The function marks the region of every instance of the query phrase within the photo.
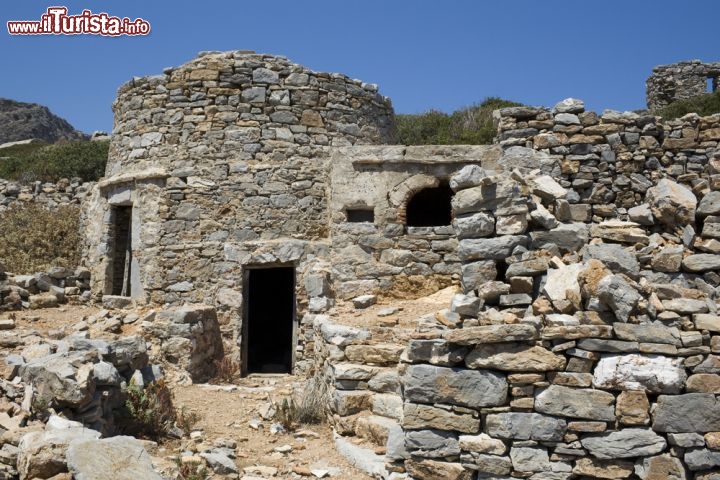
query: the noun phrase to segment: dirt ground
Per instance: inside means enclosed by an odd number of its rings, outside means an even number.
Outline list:
[[[164,474],[176,472],[181,454],[195,460],[201,459],[192,455],[214,446],[234,446],[241,478],[326,478],[363,480],[372,478],[355,468],[335,450],[332,429],[326,424],[304,425],[276,433],[278,422],[269,417],[267,410],[282,404],[283,399],[302,389],[307,379],[292,375],[254,375],[236,380],[233,384],[199,384],[175,383],[173,371],[168,371],[167,379],[174,396],[175,407],[189,416],[196,416],[197,420],[190,438],[146,444],[158,469]],[[418,300],[385,300],[366,309],[356,310],[350,302],[341,303],[330,312],[334,322],[371,328],[375,341],[401,341],[412,333],[419,317],[447,308],[455,290],[450,288]],[[135,311],[139,320],[121,326],[112,333],[95,331],[102,321],[93,322],[92,317],[112,316],[115,312],[105,312],[99,308],[81,305],[67,305],[53,309],[33,310],[0,314],[0,318],[15,318],[15,331],[24,336],[32,332],[44,338],[61,338],[80,329],[89,329],[92,339],[116,335],[129,335],[137,332],[144,311]],[[238,478],[217,476],[207,478]]]

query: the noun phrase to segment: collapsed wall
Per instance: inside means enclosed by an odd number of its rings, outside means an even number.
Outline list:
[[[666,106],[674,101],[688,99],[718,90],[720,74],[720,62],[708,63],[703,63],[698,60],[692,60],[668,65],[660,65],[655,67],[652,74],[648,79],[646,84],[648,109],[655,111]]]
[[[397,332],[394,341],[378,337],[382,328],[348,328],[332,317],[315,317],[318,370],[331,387],[330,404],[336,429],[346,435],[358,435],[385,448],[386,477],[402,471],[417,479],[531,478],[536,479],[602,478],[716,478],[720,469],[720,450],[717,405],[720,388],[719,244],[720,206],[718,187],[720,115],[702,118],[693,115],[665,124],[631,113],[605,112],[601,117],[583,110],[582,102],[567,100],[550,110],[520,107],[498,111],[500,144],[504,147],[505,173],[469,165],[451,179],[456,191],[452,202],[462,271],[461,292],[454,297],[448,311],[420,318],[414,331]]]

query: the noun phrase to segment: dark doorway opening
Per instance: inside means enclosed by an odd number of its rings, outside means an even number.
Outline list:
[[[243,341],[243,374],[258,373],[292,373],[294,346],[295,298],[295,269],[291,267],[278,267],[276,268],[250,268],[245,271],[245,311]]]
[[[451,224],[452,215],[451,210],[451,201],[453,193],[448,184],[442,184],[437,187],[427,188],[420,191],[413,196],[408,203],[406,209],[406,216],[407,226],[419,227],[440,226],[446,226]]]
[[[113,242],[112,253],[112,272],[110,293],[114,295],[127,296],[131,296],[131,275],[132,253],[132,206],[114,206],[111,211],[112,225],[111,237]]]

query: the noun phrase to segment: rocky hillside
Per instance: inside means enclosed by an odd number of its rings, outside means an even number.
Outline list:
[[[59,140],[75,140],[86,139],[86,135],[76,129],[65,120],[55,115],[46,107],[38,104],[24,103],[8,99],[0,98],[0,144],[34,138],[53,143]]]

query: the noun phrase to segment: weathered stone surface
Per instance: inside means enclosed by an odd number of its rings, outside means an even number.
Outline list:
[[[698,300],[683,298],[675,298],[677,299],[662,300],[663,309],[674,311],[681,314],[685,314],[706,313],[708,310],[708,306],[706,302],[702,300]]]
[[[698,330],[707,330],[713,332],[720,332],[720,316],[716,315],[708,314],[693,314],[693,319],[695,326]]]
[[[626,222],[615,220],[608,220],[598,224],[593,225],[590,229],[590,233],[591,237],[596,237],[613,242],[617,242],[629,244],[648,244],[649,240],[646,231],[633,222]]]
[[[554,354],[541,346],[530,346],[509,343],[511,344],[497,344],[477,345],[467,356],[465,361],[468,368],[487,368],[508,371],[541,372],[545,371],[562,370],[565,366],[565,357]]]
[[[504,455],[507,451],[507,447],[503,441],[493,438],[485,433],[481,433],[477,435],[459,435],[459,443],[461,450],[493,455]]]
[[[680,433],[720,431],[720,402],[713,394],[705,393],[690,393],[681,395],[659,395],[657,405],[653,412],[653,430],[661,432],[675,432]]]
[[[505,377],[497,373],[484,370],[470,370],[439,367],[428,365],[410,365],[403,377],[405,399],[412,402],[427,403],[447,403],[472,407],[503,405],[506,401],[508,385]]]
[[[440,458],[458,455],[460,452],[459,441],[454,433],[438,430],[408,430],[405,436],[407,449],[414,455],[429,458]]]
[[[600,261],[608,268],[615,273],[624,273],[633,278],[638,276],[640,267],[635,254],[630,252],[622,246],[617,244],[610,243],[606,244],[588,245],[583,256],[583,260],[595,259]]]
[[[631,462],[621,461],[606,461],[585,457],[577,460],[572,471],[575,475],[582,475],[593,478],[604,479],[625,479],[630,477],[634,472],[634,466]]]
[[[634,311],[638,303],[642,297],[630,284],[621,277],[617,275],[610,275],[603,278],[598,282],[597,289],[598,298],[614,312],[618,319],[624,322],[628,321],[630,316]]]
[[[485,260],[469,263],[464,263],[461,268],[461,284],[465,293],[481,289],[489,284],[491,286],[498,282],[493,282],[497,276],[497,270],[495,261],[491,260]],[[492,295],[481,295],[479,291],[477,296],[486,300],[493,297]],[[497,300],[498,292],[493,298]],[[506,289],[509,291],[509,284]],[[504,292],[504,289],[499,290]]]
[[[405,463],[407,471],[412,477],[421,480],[471,480],[475,474],[471,470],[467,470],[459,463],[455,463],[443,462],[425,459],[420,461],[414,460],[409,460]]]
[[[693,272],[697,273],[720,269],[720,255],[704,253],[692,254],[684,258],[682,262],[683,269],[689,272]]]
[[[496,479],[507,479],[512,470],[512,464],[511,459],[507,456],[503,456],[484,454],[470,451],[462,453],[460,459],[467,467],[478,472],[481,478]]]
[[[702,198],[697,207],[697,216],[720,215],[720,191],[710,191]]]
[[[649,401],[644,391],[622,391],[618,397],[616,403],[616,415],[618,420],[621,425],[632,425],[637,426],[649,424],[650,417],[648,412],[650,407]]]
[[[696,450],[690,450],[685,453],[684,460],[689,469],[692,471],[706,470],[720,466],[720,452],[706,449],[700,449]]]
[[[537,329],[534,326],[527,324],[509,324],[505,325],[491,325],[465,328],[448,331],[443,338],[450,343],[462,345],[471,345],[491,343],[522,341],[534,340],[538,337]]]
[[[684,480],[687,478],[685,469],[680,459],[667,454],[641,459],[637,462],[635,468],[635,473],[642,480]]]
[[[649,204],[645,203],[628,209],[628,216],[631,221],[645,226],[654,225],[654,220]]]
[[[651,264],[653,270],[663,272],[667,272],[671,273],[680,271],[682,264],[684,248],[681,244],[676,246],[669,246],[663,248],[652,257]]]
[[[557,199],[564,198],[567,194],[566,190],[556,181],[550,175],[539,175],[527,179],[527,183],[531,188],[533,193],[542,199],[547,202],[551,202]]]
[[[154,471],[150,456],[139,441],[132,437],[120,436],[103,439],[93,439],[73,441],[67,451],[67,468],[76,480],[136,480],[140,479],[161,480],[161,476]]]
[[[484,178],[488,176],[486,171],[478,165],[467,165],[451,176],[449,183],[450,188],[454,191],[465,189],[472,187],[478,186]]]
[[[617,340],[600,339],[592,338],[578,340],[577,347],[586,350],[596,352],[607,352],[616,353],[621,352],[625,353],[630,352],[636,352],[639,350],[639,346],[637,342],[633,342]]]
[[[21,478],[49,478],[57,474],[67,471],[66,456],[69,445],[74,441],[99,439],[101,433],[99,432],[79,426],[70,426],[69,428],[51,429],[43,431],[36,431],[25,434],[18,445],[17,469]]]
[[[547,271],[547,279],[542,291],[551,301],[555,302],[568,299],[576,298],[580,298],[580,287],[578,281],[578,276],[583,267],[582,264],[577,263],[575,264],[565,265],[559,268],[552,268]]]
[[[402,424],[405,429],[431,429],[455,431],[466,433],[477,433],[480,428],[480,418],[467,414],[456,413],[448,410],[427,405],[409,403],[405,403],[403,409]]]
[[[682,389],[687,378],[682,359],[651,355],[629,354],[625,355],[603,355],[595,368],[593,380],[593,385],[597,388],[616,390],[643,390],[653,393],[679,393]]]
[[[709,393],[720,394],[720,375],[714,374],[709,374],[699,373],[691,375],[687,380],[686,389],[687,393]]]
[[[490,436],[509,440],[561,441],[565,434],[567,428],[567,424],[565,420],[549,416],[536,413],[526,413],[515,412],[509,413],[490,414],[486,417],[485,430]]]
[[[536,447],[512,447],[510,451],[510,456],[514,470],[521,472],[543,472],[550,471],[552,467],[550,463],[548,454],[546,448]]]
[[[535,407],[536,411],[547,414],[575,418],[583,418],[592,420],[615,421],[614,403],[616,399],[612,394],[598,390],[584,389],[579,389],[555,385],[551,385],[535,397]]]
[[[690,189],[669,179],[665,178],[659,181],[656,186],[649,188],[646,193],[646,201],[650,204],[653,215],[655,219],[667,226],[672,227],[679,225],[690,225],[694,224],[697,204],[697,199]]]
[[[95,390],[95,382],[92,362],[97,360],[97,352],[72,352],[70,353],[57,353],[40,358],[21,366],[19,373],[26,383],[34,382],[43,386],[42,396],[47,401],[53,400],[64,406],[78,407],[86,405],[92,398]]]
[[[555,244],[562,252],[570,252],[579,251],[588,242],[589,234],[589,227],[583,223],[570,223],[568,224],[561,224],[556,228],[549,231],[538,231],[530,232],[531,246],[534,250],[550,244]]]
[[[605,433],[590,437],[583,438],[581,441],[582,445],[593,456],[600,459],[607,459],[626,458],[655,455],[665,450],[667,444],[665,439],[651,430],[632,428],[628,428],[623,430]]]
[[[562,339],[571,340],[585,338],[589,337],[608,338],[612,337],[613,328],[608,325],[565,325],[567,326],[547,327],[543,329],[541,337],[547,340]]]
[[[348,345],[345,350],[345,355],[349,361],[357,363],[363,363],[383,365],[393,364],[397,363],[404,348],[403,346],[391,344],[373,344],[371,345]]]
[[[469,239],[464,239],[459,242],[458,255],[462,261],[475,260],[503,260],[509,256],[515,247],[520,246],[525,246],[527,242],[527,237],[520,235],[505,235],[491,238]]]
[[[451,311],[463,316],[476,317],[482,301],[478,297],[461,294],[455,294],[453,297],[450,307]]]
[[[468,188],[457,192],[452,199],[452,208],[456,215],[474,212],[496,210],[500,207],[506,207],[514,205],[521,197],[520,186],[517,182],[507,179],[495,177],[485,179],[480,186]]]
[[[631,324],[618,322],[613,324],[613,329],[618,339],[630,341],[653,343],[663,343],[677,346],[681,346],[680,331],[675,327],[668,327],[661,324],[652,324],[648,323],[642,324]]]

